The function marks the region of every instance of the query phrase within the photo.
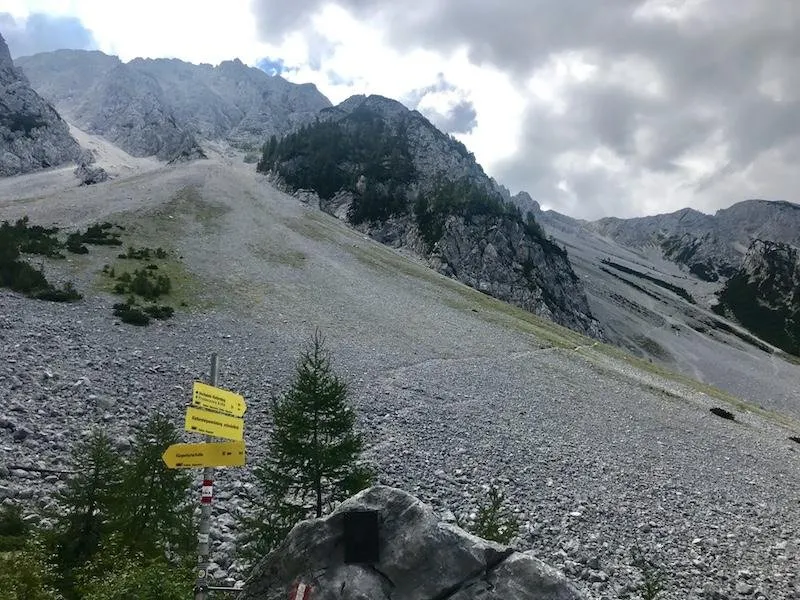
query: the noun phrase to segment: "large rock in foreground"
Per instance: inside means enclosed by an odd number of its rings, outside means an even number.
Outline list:
[[[364,491],[345,502],[327,518],[304,521],[295,526],[284,542],[257,565],[245,585],[240,600],[285,600],[294,586],[301,582],[313,588],[311,596],[314,600],[427,600],[436,598],[455,600],[581,600],[582,596],[561,574],[527,553],[518,553],[507,547],[478,538],[449,523],[441,522],[431,508],[406,492],[380,485]],[[344,516],[348,511],[377,510],[380,524],[379,561],[376,565],[344,565]]]

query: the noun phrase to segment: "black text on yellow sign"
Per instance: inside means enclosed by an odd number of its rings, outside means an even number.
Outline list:
[[[180,443],[169,446],[162,455],[162,459],[168,468],[230,467],[240,467],[245,465],[245,442],[223,442],[221,443],[198,443],[192,444]]]
[[[244,398],[239,394],[200,382],[194,382],[193,386],[192,405],[200,408],[217,411],[231,415],[235,417],[242,417],[247,409]]]
[[[235,441],[241,441],[243,437],[244,419],[207,411],[193,407],[188,407],[185,420],[185,431],[218,437]]]

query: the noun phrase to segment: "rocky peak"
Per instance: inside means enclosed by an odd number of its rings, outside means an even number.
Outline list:
[[[0,34],[0,84],[5,85],[15,79],[19,79],[20,75],[17,71],[12,60],[9,49],[3,37]]]
[[[48,103],[33,90],[21,70],[15,67],[4,39],[0,34],[0,176],[8,176],[60,165],[78,159],[81,151],[78,144],[70,134],[68,126]]]

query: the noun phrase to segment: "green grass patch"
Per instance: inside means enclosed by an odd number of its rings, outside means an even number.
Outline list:
[[[264,241],[251,248],[253,255],[270,264],[277,264],[286,266],[297,269],[303,268],[306,263],[307,255],[301,251],[292,249],[280,250],[273,244],[271,244],[267,241]]]

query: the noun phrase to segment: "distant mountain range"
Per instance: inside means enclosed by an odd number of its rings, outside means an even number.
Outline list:
[[[199,140],[225,140],[240,148],[258,149],[270,135],[282,135],[302,123],[312,120],[320,110],[330,106],[330,102],[311,84],[298,85],[243,64],[237,60],[223,62],[219,66],[196,65],[173,59],[136,59],[127,63],[98,51],[61,50],[20,58],[16,61],[41,95],[53,104],[64,117],[90,133],[100,134],[134,156],[156,156],[161,159],[194,158],[202,155]]]
[[[433,268],[481,290],[583,332],[621,344],[635,352],[667,362],[679,362],[677,349],[669,350],[670,339],[657,333],[664,316],[651,303],[668,303],[671,317],[696,332],[729,317],[783,350],[796,352],[795,337],[776,336],[777,329],[792,331],[797,317],[797,296],[786,286],[800,240],[800,206],[786,202],[747,200],[710,216],[688,208],[669,214],[631,219],[606,218],[590,223],[545,210],[524,191],[515,196],[488,176],[463,144],[435,128],[422,114],[381,96],[355,96],[334,107],[312,84],[298,85],[233,60],[214,67],[169,59],[123,61],[99,52],[64,50],[19,58],[15,69],[3,43],[0,47],[0,75],[6,83],[0,97],[0,174],[8,175],[79,160],[80,150],[58,113],[87,132],[102,136],[134,156],[154,156],[165,161],[203,158],[205,141],[222,140],[261,158],[258,168],[288,191],[316,197],[321,208],[389,245],[406,248],[425,258]],[[757,303],[768,312],[742,312],[742,303]]]

